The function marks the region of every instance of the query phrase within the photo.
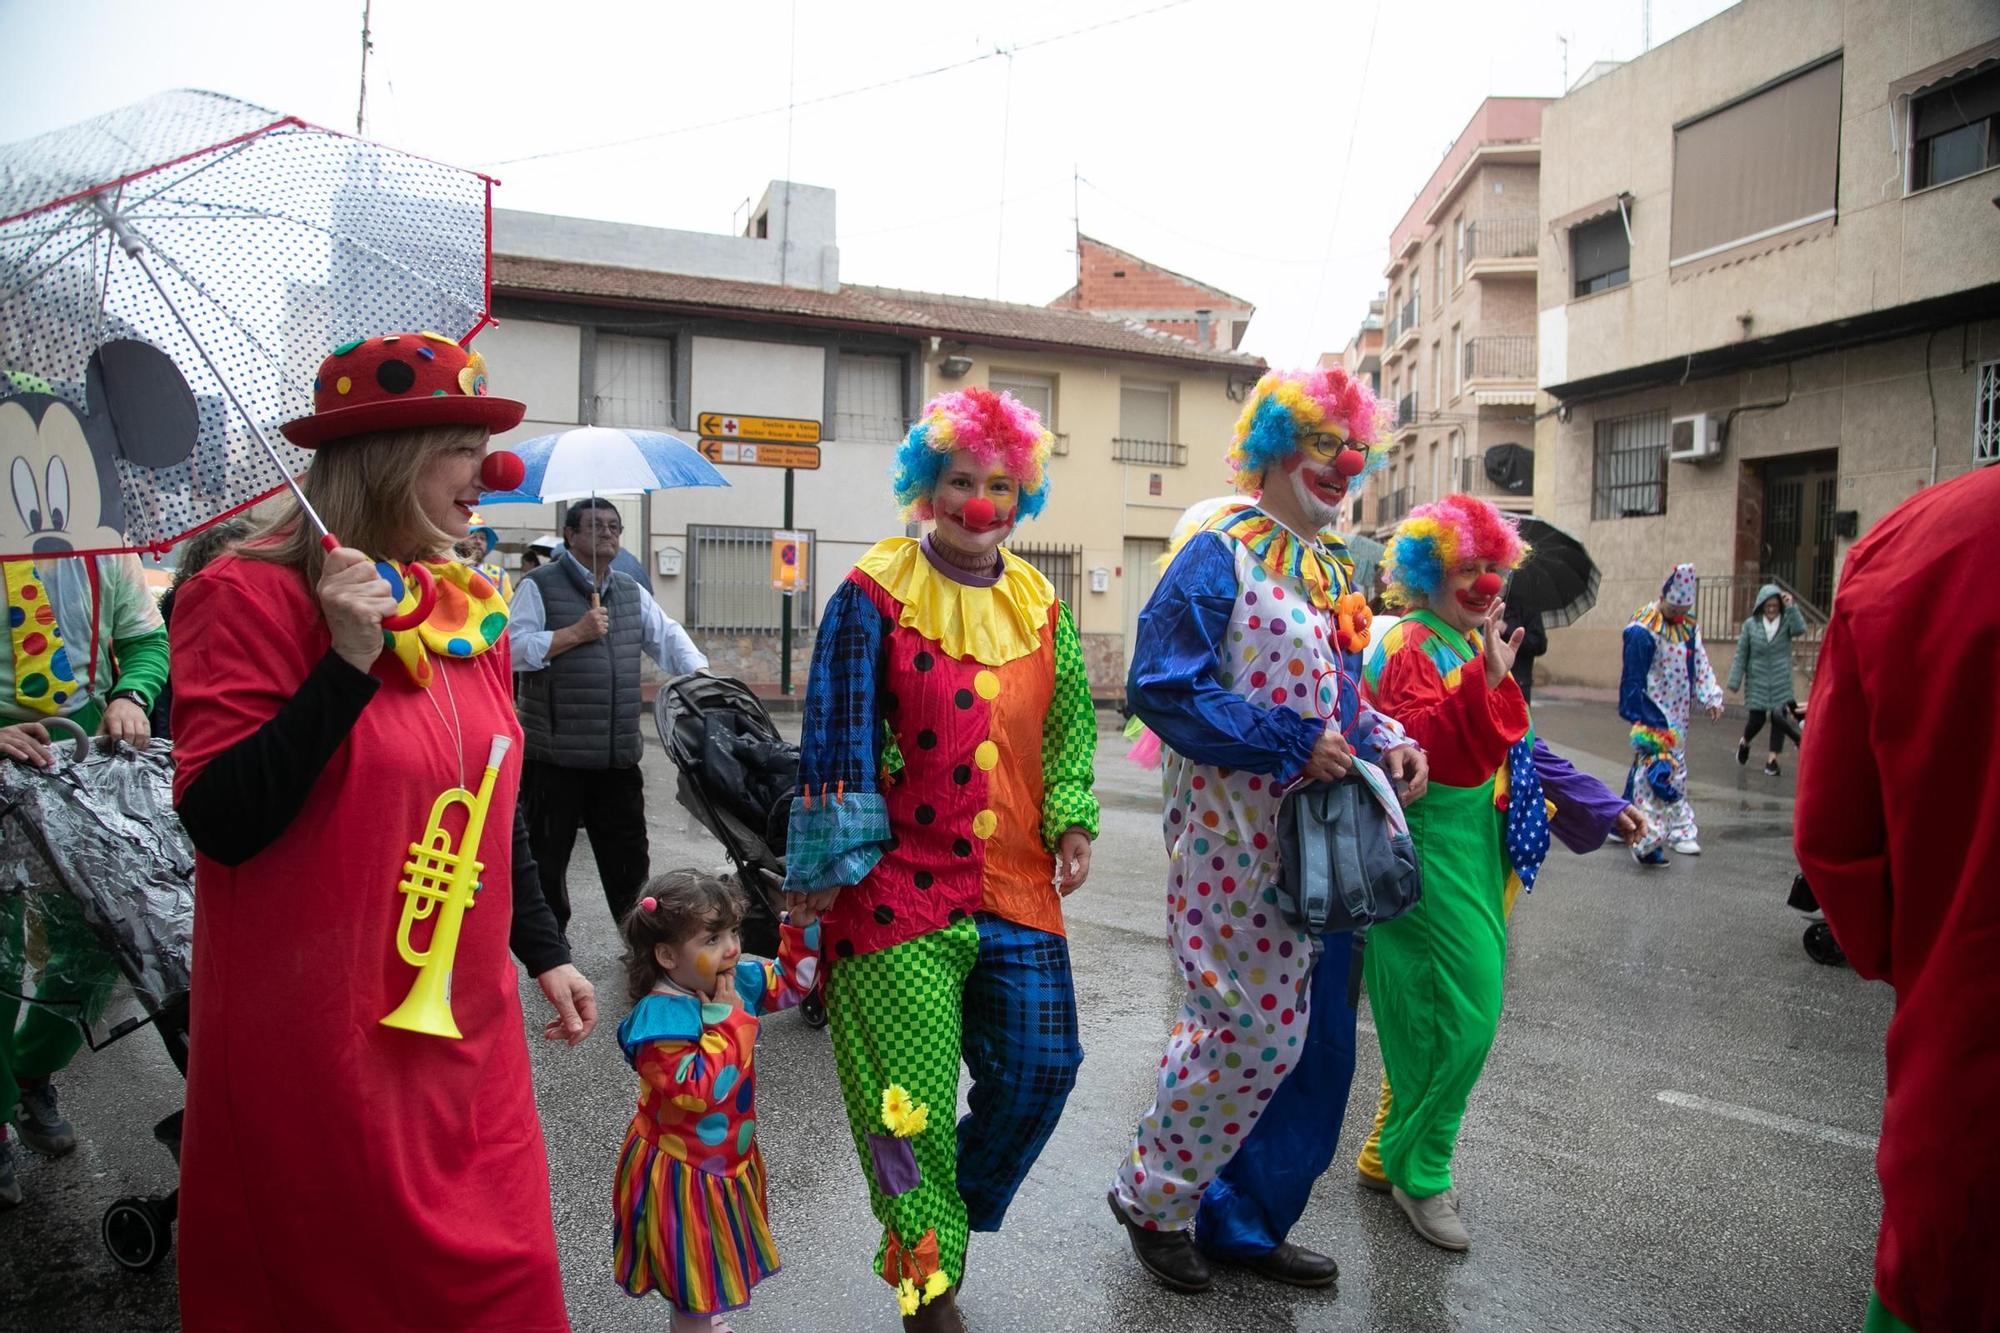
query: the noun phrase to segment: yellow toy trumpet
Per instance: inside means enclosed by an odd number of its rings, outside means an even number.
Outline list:
[[[420,971],[403,1003],[379,1021],[393,1028],[454,1039],[463,1038],[451,1011],[452,973],[465,912],[474,906],[483,864],[475,858],[501,763],[512,742],[508,736],[495,736],[477,794],[455,787],[439,795],[433,806],[422,842],[412,843],[398,888],[406,896],[396,938],[397,949],[403,960]],[[428,947],[419,953],[410,942],[413,925],[436,916]],[[454,846],[444,818],[454,804],[466,807],[465,825]]]

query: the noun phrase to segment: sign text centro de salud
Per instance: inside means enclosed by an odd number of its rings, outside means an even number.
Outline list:
[[[822,441],[821,424],[818,420],[767,417],[719,412],[705,412],[698,415],[698,434],[705,439],[767,443],[816,445]]]

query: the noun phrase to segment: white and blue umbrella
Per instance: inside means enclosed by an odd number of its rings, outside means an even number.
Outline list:
[[[525,465],[524,481],[514,490],[484,493],[481,504],[553,502],[606,494],[641,493],[681,487],[729,486],[727,479],[697,450],[675,436],[663,432],[587,426],[536,437],[509,447]]]

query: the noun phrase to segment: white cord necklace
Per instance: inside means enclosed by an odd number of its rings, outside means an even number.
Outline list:
[[[463,760],[462,733],[454,692],[448,674],[444,671],[445,659],[441,655],[436,660],[436,675],[443,680],[452,712],[451,723],[446,725],[443,710],[436,705],[434,693],[427,688],[422,691],[429,702],[447,736],[453,741],[456,759],[459,790],[465,790],[465,772]]]

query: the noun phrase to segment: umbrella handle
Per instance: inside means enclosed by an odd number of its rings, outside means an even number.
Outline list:
[[[421,562],[401,565],[404,581],[416,584],[418,602],[410,611],[392,614],[381,621],[384,631],[400,632],[412,629],[424,622],[435,608],[438,598],[434,576]],[[330,552],[340,544],[334,534],[328,533],[321,538],[321,547]]]

